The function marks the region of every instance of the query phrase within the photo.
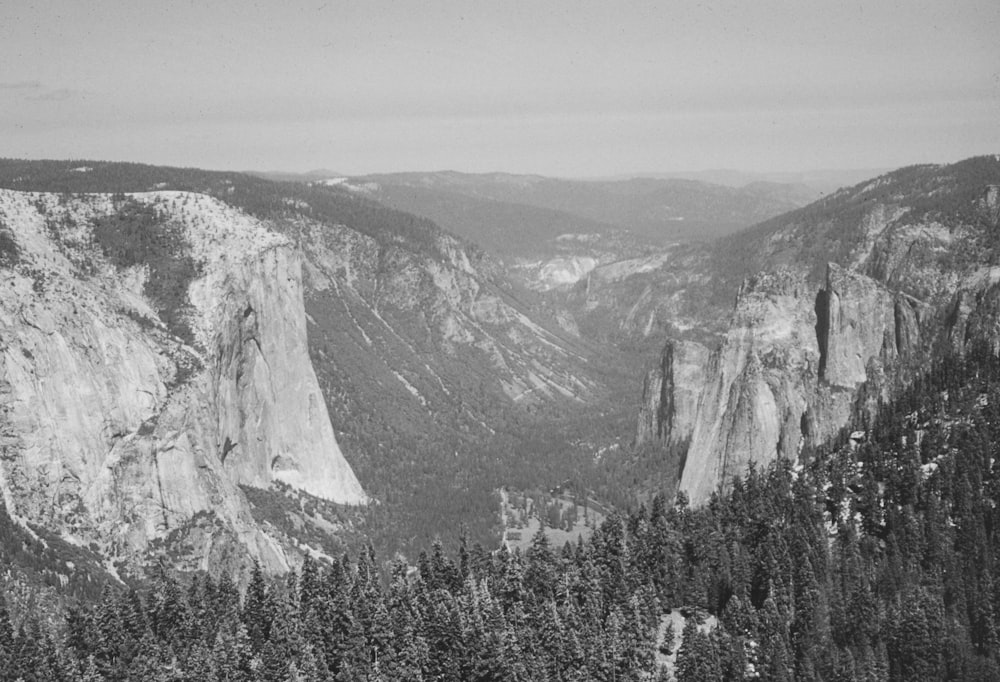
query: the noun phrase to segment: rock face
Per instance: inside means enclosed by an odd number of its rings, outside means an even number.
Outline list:
[[[75,543],[96,543],[109,557],[134,558],[198,517],[215,519],[193,544],[189,559],[207,569],[225,554],[257,559],[271,571],[288,569],[286,554],[254,521],[238,484],[266,487],[276,479],[335,502],[365,503],[365,494],[339,449],[308,355],[299,256],[290,241],[258,221],[207,196],[177,192],[154,192],[125,196],[32,194],[0,190],[0,225],[9,242],[0,271],[0,480],[8,510],[21,518],[56,530]]]
[[[749,461],[767,462],[779,455],[795,457],[811,424],[809,387],[814,383],[819,357],[814,316],[804,279],[795,272],[781,271],[762,275],[748,282],[740,293],[730,328],[718,349],[711,354],[705,370],[705,381],[695,403],[691,441],[680,484],[694,505],[703,502],[721,483],[744,471]]]
[[[699,390],[704,383],[709,351],[700,344],[688,341],[670,341],[666,346],[660,364],[648,373],[644,381],[642,403],[639,414],[636,441],[638,445],[659,441],[672,445],[689,440],[694,428],[695,409]]]
[[[677,342],[668,344],[660,367],[647,377],[636,440],[690,432],[690,444],[679,486],[698,505],[753,463],[765,464],[781,456],[795,461],[805,444],[818,445],[836,434],[858,410],[870,411],[929,362],[934,353],[965,351],[974,342],[985,341],[1000,350],[1000,269],[995,265],[996,185],[979,186],[983,176],[1000,176],[1000,162],[973,160],[986,168],[932,167],[886,177],[842,194],[837,200],[760,233],[740,247],[772,265],[743,283],[722,340],[708,358],[703,376],[690,372],[688,382],[678,381],[687,362],[676,352]],[[908,182],[921,188],[940,187],[935,198],[951,212],[926,207],[925,194],[901,192]],[[825,276],[817,282],[814,258],[839,254],[840,261],[825,261]],[[840,241],[823,252],[813,242],[827,238]],[[836,215],[837,201],[852,209]],[[687,400],[687,408],[677,408],[677,400]],[[872,201],[889,193],[891,200]]]
[[[217,312],[213,379],[219,413],[217,430],[225,452],[224,467],[235,481],[265,488],[275,478],[318,497],[342,503],[357,504],[365,502],[365,496],[337,444],[308,353],[299,254],[283,245],[261,253],[227,280],[226,294]]]
[[[818,378],[835,387],[852,390],[866,380],[868,359],[875,357],[890,359],[896,352],[895,340],[896,304],[892,295],[872,279],[853,273],[834,264],[829,264],[825,286],[816,295],[816,334],[820,352]]]
[[[947,348],[961,352],[979,338],[995,343],[999,337],[1000,269],[986,268],[964,278],[951,300],[939,308],[890,290],[871,278],[830,263],[825,285],[814,295],[803,277],[783,272],[767,273],[749,282],[740,293],[726,338],[709,358],[700,392],[696,379],[674,394],[694,395],[687,413],[673,406],[674,421],[661,426],[661,430],[694,428],[679,489],[686,491],[693,504],[703,503],[717,489],[744,472],[751,461],[764,465],[780,456],[795,461],[805,444],[817,445],[835,435],[857,409],[875,409],[879,399],[889,399],[894,382],[906,379],[908,366],[930,357],[930,350]],[[642,411],[661,410],[671,401],[660,399]],[[676,354],[666,353],[663,361],[677,367]],[[856,403],[865,386],[865,405]]]

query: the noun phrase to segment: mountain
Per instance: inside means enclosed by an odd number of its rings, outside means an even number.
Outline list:
[[[682,179],[695,180],[733,187],[740,187],[757,182],[775,183],[797,186],[804,197],[809,197],[810,202],[842,188],[852,186],[867,179],[889,172],[892,168],[868,168],[864,169],[817,169],[798,171],[752,172],[729,169],[715,169],[668,173],[649,173],[638,176],[667,179]]]
[[[295,227],[306,261],[306,302],[313,359],[341,437],[367,490],[390,505],[401,501],[421,508],[397,515],[394,523],[405,523],[392,534],[429,540],[440,528],[464,525],[477,541],[495,544],[496,489],[505,484],[533,485],[541,471],[574,469],[590,455],[572,444],[589,440],[608,418],[592,418],[629,384],[616,349],[582,340],[572,318],[545,307],[535,294],[512,283],[496,260],[441,232],[434,253],[415,251],[400,245],[382,243],[347,227],[304,223]]]
[[[626,259],[654,255],[678,241],[706,241],[807,203],[815,194],[793,185],[759,182],[735,189],[692,180],[640,178],[614,181],[563,180],[531,175],[438,173],[389,174],[327,180],[401,210],[427,217],[446,229],[480,245],[503,260],[513,276],[534,289],[545,290],[570,286],[597,266]]]
[[[996,337],[998,159],[984,156],[954,165],[903,168],[717,240],[660,246],[594,222],[590,232],[559,233],[562,223],[534,243],[542,257],[517,268],[422,217],[381,205],[378,181],[278,182],[241,174],[86,161],[40,162],[0,161],[4,203],[0,241],[5,281],[2,384],[5,502],[24,526],[97,548],[99,556],[140,567],[162,559],[184,566],[241,566],[254,557],[279,572],[312,550],[332,556],[346,545],[372,540],[384,554],[412,557],[438,533],[464,529],[469,542],[489,547],[499,542],[498,489],[535,490],[567,482],[616,504],[640,492],[680,486],[698,504],[752,461],[805,458],[858,414],[871,414],[932,357]],[[530,176],[433,175],[422,180],[449,211],[527,197],[579,197],[584,189]],[[658,184],[635,181],[590,190],[642,198]],[[559,218],[571,215],[559,208],[511,202]]]
[[[274,170],[270,171],[244,171],[245,174],[264,179],[280,182],[307,182],[320,181],[328,178],[341,176],[342,174],[334,170],[326,169],[316,169],[305,172],[278,171]]]
[[[182,192],[71,195],[0,190],[0,232],[3,244],[0,326],[4,343],[0,379],[3,446],[0,483],[8,512],[24,521],[56,529],[71,543],[99,546],[110,559],[134,559],[158,541],[199,565],[221,562],[236,548],[272,570],[288,570],[284,550],[255,523],[240,484],[266,488],[276,480],[337,503],[362,504],[368,499],[340,451],[308,354],[300,258],[290,241],[261,223],[211,197]]]
[[[392,210],[344,187],[275,182],[240,174],[85,161],[22,162],[0,161],[0,183],[12,207],[3,217],[4,274],[20,283],[10,290],[6,339],[71,332],[61,321],[88,302],[60,363],[71,367],[83,389],[65,391],[24,378],[44,366],[40,340],[9,346],[5,366],[8,447],[32,454],[11,460],[8,483],[23,473],[35,483],[18,488],[8,507],[26,521],[76,534],[75,499],[85,500],[79,534],[115,559],[131,552],[139,564],[159,555],[177,559],[182,545],[215,560],[191,535],[218,504],[224,507],[219,524],[239,540],[231,543],[234,562],[262,555],[250,545],[263,543],[281,557],[264,567],[279,571],[306,550],[330,553],[364,535],[386,551],[413,551],[439,532],[465,526],[470,539],[491,546],[500,537],[495,492],[501,485],[537,486],[539,479],[564,480],[567,471],[589,466],[593,452],[624,436],[629,410],[629,361],[614,348],[582,339],[571,316],[510,279],[498,260],[422,218]],[[59,491],[72,490],[58,478],[76,456],[80,491],[66,497],[64,519],[39,506],[42,477]],[[118,495],[129,497],[144,530],[112,528]],[[214,492],[210,502],[173,503],[171,495],[181,490]],[[59,440],[64,415],[79,416],[83,435]],[[172,479],[161,494],[155,472],[168,464]],[[45,430],[39,430],[28,413],[46,415]],[[361,511],[342,506],[370,499],[374,502]],[[321,467],[332,465],[343,477],[330,479]],[[178,514],[162,523],[159,505]],[[74,439],[87,441],[81,456]]]
[[[566,211],[504,199],[498,199],[475,192],[471,193],[448,186],[423,186],[419,184],[391,184],[391,180],[352,180],[348,186],[360,188],[379,200],[398,209],[424,216],[452,232],[460,235],[503,257],[534,259],[545,255],[553,249],[555,240],[561,235],[569,234],[597,235],[621,230],[621,227]]]
[[[700,309],[708,336],[696,340],[690,329],[673,335],[659,366],[648,375],[637,440],[685,450],[679,485],[695,504],[704,502],[714,490],[745,470],[749,462],[767,463],[780,456],[795,459],[833,437],[854,414],[871,414],[935,356],[964,351],[974,343],[1000,344],[1000,242],[996,239],[1000,209],[1000,157],[988,155],[947,166],[917,166],[894,171],[727,238],[699,253],[687,275],[664,270],[645,279],[649,291],[667,279],[678,309]],[[727,291],[735,293],[735,304],[726,316],[721,316]],[[634,305],[655,315],[659,309],[639,298]]]
[[[615,226],[628,228],[631,232],[663,242],[684,238],[709,238],[759,221],[805,204],[801,188],[776,183],[756,182],[737,189],[694,180],[642,178],[616,181],[586,181],[557,179],[538,176],[497,174],[473,175],[450,172],[374,175],[350,179],[350,183],[367,189],[391,205],[407,203],[412,213],[423,214],[423,204],[437,192],[453,193],[490,202],[507,202],[552,210]]]

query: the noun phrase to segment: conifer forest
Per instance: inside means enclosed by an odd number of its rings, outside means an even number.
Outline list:
[[[51,608],[22,608],[0,599],[0,679],[14,681],[111,680],[345,680],[740,680],[914,681],[931,679],[994,680],[1000,677],[996,568],[998,556],[996,443],[1000,440],[1000,362],[987,348],[945,359],[881,409],[872,423],[862,423],[796,467],[783,460],[765,470],[751,470],[703,508],[690,509],[683,496],[671,503],[663,494],[627,513],[613,513],[588,540],[555,548],[540,530],[526,552],[490,551],[459,538],[436,542],[421,553],[415,569],[402,562],[385,562],[371,550],[335,558],[308,558],[299,570],[281,579],[268,579],[258,567],[241,582],[199,574],[183,577],[164,571],[151,581],[127,589],[108,582],[96,598],[64,598]],[[8,571],[20,570],[12,558],[35,542],[4,516],[2,544]]]

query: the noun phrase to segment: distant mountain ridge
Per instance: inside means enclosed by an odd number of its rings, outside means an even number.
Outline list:
[[[674,178],[696,180],[733,187],[740,187],[759,182],[797,185],[802,186],[816,195],[824,195],[845,187],[850,187],[864,180],[890,172],[892,168],[883,167],[879,168],[835,169],[816,169],[797,171],[754,172],[731,169],[710,169],[698,171],[685,171],[662,173],[652,172],[621,176],[621,179],[632,177],[646,177],[668,179]]]
[[[527,175],[489,174],[476,175],[451,172],[372,175],[349,179],[352,184],[365,188],[383,203],[433,218],[448,229],[480,243],[485,239],[494,240],[503,239],[498,235],[483,235],[477,228],[478,223],[495,230],[504,227],[480,216],[488,216],[497,202],[555,211],[631,232],[637,237],[663,244],[679,239],[708,239],[803,205],[811,198],[798,187],[778,184],[755,184],[736,189],[693,180],[637,178],[619,181],[574,181]],[[474,210],[470,202],[465,223],[454,216],[434,214],[449,195],[457,195],[483,203]],[[589,232],[598,226],[587,224],[574,232]],[[436,199],[436,193],[444,193],[444,198]]]

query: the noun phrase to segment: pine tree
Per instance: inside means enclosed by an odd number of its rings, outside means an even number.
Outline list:
[[[188,620],[187,605],[179,585],[175,579],[166,575],[161,575],[155,585],[150,607],[150,626],[160,640],[176,644],[182,644],[188,635]]]
[[[0,670],[9,670],[13,663],[14,649],[14,633],[6,603],[5,597],[0,594]]]
[[[259,562],[255,561],[253,567],[242,610],[242,620],[254,651],[263,651],[265,645],[270,638],[270,633],[273,621],[273,606],[270,598]]]
[[[86,660],[86,664],[82,672],[80,679],[81,682],[104,682],[105,678],[100,671],[94,655],[89,655]]]
[[[722,673],[721,662],[714,642],[705,634],[701,632],[693,618],[687,618],[682,635],[682,642],[677,654],[675,666],[675,676],[678,682],[710,682],[722,679]]]

